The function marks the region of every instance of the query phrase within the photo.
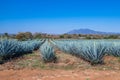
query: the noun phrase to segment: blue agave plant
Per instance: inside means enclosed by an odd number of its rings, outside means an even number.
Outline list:
[[[107,47],[108,47],[108,49],[107,53],[110,55],[112,55],[116,57],[120,57],[120,42],[114,42],[110,43]]]
[[[32,40],[31,43],[34,48],[34,50],[40,49],[39,48],[44,42],[44,40]]]
[[[79,55],[88,61],[90,61],[92,65],[93,64],[102,63],[103,62],[103,58],[105,54],[106,48],[104,45],[104,43],[94,41],[92,42],[87,42],[86,44],[82,45],[81,54]]]
[[[92,63],[93,64],[99,63],[103,62],[103,58],[105,54],[106,50],[106,47],[104,42],[103,41],[99,41],[89,40],[91,41],[86,40],[82,41],[81,39],[81,41],[77,40],[73,41],[68,40],[66,41],[54,41],[54,44],[58,46],[59,49],[65,52],[69,53],[73,55],[77,55],[75,56],[80,57]]]
[[[32,53],[34,49],[35,50],[38,49],[44,41],[45,40],[37,40],[23,41],[18,41],[14,39],[1,39],[0,42],[0,62],[3,58],[4,61],[4,59],[8,59],[16,56],[20,56],[27,53]]]
[[[21,41],[23,42],[18,42],[18,45],[16,49],[16,55],[28,53],[32,53],[33,49],[34,51],[34,46],[32,46],[32,44],[28,41]]]
[[[15,40],[11,40],[3,39],[5,40],[1,40],[0,43],[0,56],[5,57],[3,58],[8,58],[13,56],[15,54],[15,50],[17,46],[17,41]]]
[[[40,47],[41,55],[41,56],[44,62],[55,62],[56,61],[56,57],[54,52],[54,48],[52,47],[48,41],[47,41]]]

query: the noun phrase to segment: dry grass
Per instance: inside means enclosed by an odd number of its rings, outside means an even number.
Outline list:
[[[94,70],[92,69],[97,70],[120,70],[120,59],[119,57],[105,56],[104,59],[105,64],[101,65],[92,66],[87,62],[81,59],[66,53],[62,53],[64,52],[57,50],[55,51],[58,59],[56,63],[44,63],[40,57],[40,53],[39,51],[35,51],[33,54],[29,54],[25,55],[24,56],[13,60],[9,62],[5,63],[1,65],[0,66],[0,70],[17,69],[21,69],[25,68],[30,69],[56,69],[71,70],[76,69],[83,70],[90,69]]]

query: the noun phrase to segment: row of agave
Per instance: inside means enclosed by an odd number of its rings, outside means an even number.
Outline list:
[[[0,59],[6,59],[11,58],[15,56],[19,56],[27,53],[31,53],[35,50],[40,49],[41,53],[41,56],[44,62],[55,62],[57,59],[55,54],[53,45],[50,43],[52,43],[61,50],[67,53],[74,55],[78,57],[80,57],[88,61],[92,64],[103,63],[103,57],[106,55],[120,56],[120,40],[50,40],[52,41],[48,40],[37,40],[23,41],[19,41],[11,39],[7,40],[9,39],[4,39],[2,40],[1,38],[0,43]]]
[[[35,50],[39,49],[40,45],[45,41],[43,40],[36,40],[24,41],[20,41],[12,39],[1,39],[0,42],[0,61],[4,61],[3,60],[12,58],[18,56],[20,56],[27,53],[31,53]]]
[[[40,48],[40,53],[42,54],[40,54],[42,58],[43,61],[46,62],[56,62],[57,58],[54,51],[54,47],[52,46],[48,40],[46,40],[42,46]]]
[[[53,40],[55,41],[50,41],[55,45],[61,50],[67,53],[74,55],[78,57],[80,57],[88,61],[92,64],[104,63],[103,62],[103,57],[108,54],[111,55],[116,56],[120,56],[120,40]]]
[[[120,41],[113,41],[115,40],[107,42],[106,47],[107,45],[107,54],[110,55],[117,57],[120,57]]]

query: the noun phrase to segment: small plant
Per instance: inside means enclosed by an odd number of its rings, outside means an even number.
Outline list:
[[[88,77],[86,80],[90,80]]]

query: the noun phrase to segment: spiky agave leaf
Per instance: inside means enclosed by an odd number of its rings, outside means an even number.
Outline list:
[[[32,46],[33,44],[34,50],[38,50],[43,43],[45,41],[41,40],[32,40],[31,42]]]
[[[18,43],[18,47],[16,51],[16,53],[21,54],[19,53],[23,54],[28,53],[33,53],[31,52],[35,49],[34,48],[30,42],[28,41],[23,41]]]

